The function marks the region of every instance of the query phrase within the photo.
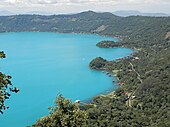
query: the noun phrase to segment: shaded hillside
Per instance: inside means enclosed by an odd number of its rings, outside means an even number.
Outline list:
[[[46,31],[55,32],[72,33],[70,32],[79,33],[95,33],[104,35],[115,36],[127,36],[131,38],[131,40],[136,41],[143,39],[143,42],[148,43],[146,42],[153,43],[152,42],[162,38],[166,33],[166,32],[170,31],[170,17],[164,17],[160,18],[156,17],[144,17],[140,16],[124,17],[119,17],[114,15],[110,13],[98,13],[90,11],[86,12],[83,12],[78,14],[68,15],[54,15],[50,16],[30,15],[25,15],[5,16],[1,16],[0,19],[0,30],[1,32],[30,31]],[[149,36],[150,40],[146,40],[145,38],[149,39],[148,38]]]
[[[1,26],[0,27],[0,31],[3,32],[8,31],[6,32],[13,31],[44,31],[63,32],[79,32],[77,33],[84,32],[88,32],[88,33],[92,32],[96,29],[102,25],[107,25],[107,24],[115,19],[116,20],[120,18],[110,13],[97,13],[90,11],[88,12],[83,12],[78,14],[70,15],[56,15],[50,16],[30,15],[18,15],[14,16],[0,17],[0,22]]]

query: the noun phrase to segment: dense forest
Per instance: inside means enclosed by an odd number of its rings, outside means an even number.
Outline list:
[[[107,41],[100,42],[96,45],[100,48],[126,47],[134,49],[134,53],[125,58],[121,58],[116,60],[108,61],[100,57],[96,58],[89,63],[89,67],[92,69],[98,69],[107,71],[112,74],[113,73],[117,78],[117,82],[120,86],[118,89],[107,95],[103,95],[94,97],[91,103],[86,105],[79,104],[75,104],[66,99],[61,96],[58,97],[56,106],[51,111],[49,115],[44,117],[37,121],[33,126],[38,127],[45,127],[68,126],[73,127],[77,126],[100,127],[170,127],[170,120],[170,66],[170,17],[145,17],[139,16],[123,17],[119,17],[109,13],[97,13],[90,11],[72,15],[54,15],[50,16],[30,15],[21,15],[0,17],[0,32],[40,31],[44,31],[68,33],[91,33],[116,37],[120,37],[120,42],[113,42]]]

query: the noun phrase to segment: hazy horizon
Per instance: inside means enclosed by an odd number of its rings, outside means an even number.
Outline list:
[[[24,12],[19,12],[21,13],[14,12],[7,10],[1,10],[0,8],[0,16],[3,15],[9,15],[7,14],[12,15],[27,14],[33,14],[48,15],[58,15],[62,14],[60,15],[64,14],[62,15],[67,14],[75,14],[84,12],[91,11],[98,13],[102,13],[107,12],[112,13],[116,15],[117,11],[118,13],[122,13],[127,12],[127,14],[132,15],[133,15],[134,12],[137,12],[143,14],[141,13],[146,14],[148,14],[146,13],[151,14],[164,14],[168,16],[170,15],[170,13],[160,12],[145,12],[137,10],[116,10],[112,12],[106,11],[101,11],[89,10],[85,10],[72,13],[67,12],[65,13],[57,13],[45,11],[35,11],[37,10],[33,11],[35,10]]]
[[[6,10],[7,11],[17,14],[22,14],[28,12],[43,12],[55,14],[61,14],[76,13],[91,10],[97,12],[113,12],[121,10],[137,10],[144,13],[163,13],[170,14],[170,1],[168,0],[0,0],[0,11]]]

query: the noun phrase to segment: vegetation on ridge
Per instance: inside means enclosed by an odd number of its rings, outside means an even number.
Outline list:
[[[96,46],[102,48],[109,48],[118,47],[119,45],[113,41],[102,41],[98,43],[97,42]]]
[[[56,102],[57,107],[55,108],[50,108],[50,115],[42,118],[38,121],[37,122],[33,127],[74,127],[78,126],[80,127],[87,126],[87,113],[79,108],[78,103],[73,103],[69,101],[71,100],[66,99],[62,96],[61,95],[57,97]]]
[[[90,62],[89,68],[90,67],[92,69],[100,70],[104,70],[104,67],[106,63],[106,60],[100,57],[98,57],[96,58]]]
[[[170,38],[169,34],[170,30],[170,17],[144,17],[140,16],[120,17],[107,13],[83,12],[83,13],[72,15],[45,16],[31,15],[24,15],[0,17],[0,32],[21,31],[45,31],[71,33],[69,32],[82,33],[93,33],[110,36],[118,37],[122,38],[122,41],[116,43],[117,47],[125,47],[137,49],[137,52],[135,52],[130,56],[122,59],[110,61],[106,61],[102,58],[97,58],[91,64],[95,63],[93,69],[103,68],[110,71],[117,72],[117,81],[120,86],[115,92],[107,96],[98,96],[93,99],[92,105],[87,105],[81,106],[81,111],[87,114],[87,126],[92,127],[101,127],[105,126],[112,127],[169,127],[170,125],[169,118],[170,120],[170,62]],[[48,124],[56,124],[61,122],[60,120],[56,123],[57,117],[51,117],[49,122],[49,116],[47,116],[48,119],[45,125],[43,120],[39,120],[34,126],[48,127]],[[60,113],[60,108],[55,107],[56,111]],[[109,47],[115,47],[115,45],[109,45]],[[68,118],[66,114],[62,118]]]
[[[137,50],[133,54],[125,58],[121,58],[117,60],[107,61],[100,57],[95,59],[89,64],[92,69],[103,69],[115,72],[117,69],[117,81],[120,86],[116,91],[112,93],[107,96],[99,96],[94,98],[92,104],[93,106],[86,105],[82,106],[82,110],[85,110],[88,114],[88,127],[101,127],[105,126],[112,127],[163,127],[169,127],[170,125],[169,118],[170,120],[170,95],[169,97],[170,89],[170,72],[170,60],[169,62],[170,46],[168,33],[170,30],[170,18],[166,18],[144,17],[137,16],[135,17],[130,17],[119,19],[119,25],[116,21],[108,22],[107,25],[110,24],[104,31],[100,32],[100,34],[121,37],[123,36],[123,40],[114,44],[111,44],[107,42],[105,48],[109,47],[127,47],[132,48]],[[102,43],[100,43],[100,47]]]

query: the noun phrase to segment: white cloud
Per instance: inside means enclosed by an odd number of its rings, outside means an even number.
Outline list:
[[[83,4],[98,3],[103,3],[114,2],[118,0],[103,0],[105,1],[101,0],[26,0],[24,1],[32,4]]]
[[[0,0],[0,10],[4,9],[6,10],[10,10],[18,12],[29,11],[38,11],[48,11],[60,13],[71,13],[86,10],[105,11],[125,10],[131,10],[150,11],[154,11],[161,12],[159,11],[165,12],[166,10],[169,14],[170,12],[170,7],[169,9],[170,4],[170,0]]]
[[[28,4],[60,4],[58,3],[67,4],[78,4],[82,3],[80,4],[95,3],[127,3],[131,4],[138,3],[142,4],[143,3],[154,3],[152,4],[157,3],[170,3],[170,0],[0,0],[1,3],[0,2],[0,6],[2,4],[8,4],[6,3],[13,4],[22,4],[20,3],[25,4],[23,3]]]

